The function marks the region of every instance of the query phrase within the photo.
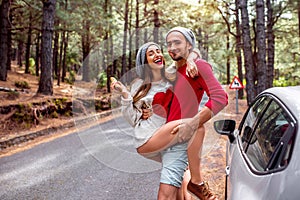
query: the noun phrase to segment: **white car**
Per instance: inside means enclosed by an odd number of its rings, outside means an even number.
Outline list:
[[[294,86],[292,87],[276,87],[268,89],[258,95],[254,102],[249,107],[241,121],[238,129],[235,129],[235,121],[228,119],[214,122],[214,128],[219,134],[228,135],[229,140],[227,144],[226,167],[225,171],[226,177],[225,198],[232,200],[300,200],[300,129],[299,125],[300,121],[300,86]]]

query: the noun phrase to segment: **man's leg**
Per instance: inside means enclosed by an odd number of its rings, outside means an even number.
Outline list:
[[[162,152],[162,165],[160,185],[158,193],[158,199],[161,200],[176,200],[179,189],[181,186],[183,180],[183,176],[188,164],[187,159],[187,143],[180,143],[182,144],[177,144],[163,151]]]
[[[180,200],[192,200],[192,196],[191,195],[187,190],[187,185],[190,179],[190,173],[188,169],[184,174],[183,182],[182,183],[181,188],[176,187],[172,185],[162,183],[161,182],[159,186],[158,199],[168,199],[175,200],[173,199]]]
[[[199,127],[197,131],[194,135],[194,136],[189,143],[188,150],[187,149],[188,157],[189,167],[191,174],[191,180],[194,184],[198,184],[202,182],[201,169],[201,164],[200,166],[201,158],[201,154],[204,138],[205,134],[205,130],[204,126],[200,127]]]
[[[191,200],[193,199],[191,194],[188,192],[187,187],[188,184],[191,178],[190,171],[191,170],[187,169],[184,174],[184,178],[183,179],[181,188],[180,188],[177,196],[177,200]]]
[[[172,185],[167,184],[163,183],[160,183],[159,187],[158,196],[158,200],[177,200],[177,196],[178,194],[179,188]]]

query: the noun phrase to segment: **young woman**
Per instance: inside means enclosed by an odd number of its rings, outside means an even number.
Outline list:
[[[176,134],[171,134],[172,130],[176,127],[189,119],[173,121],[166,124],[170,103],[173,97],[172,89],[173,85],[166,79],[165,75],[164,58],[160,46],[152,41],[141,46],[137,54],[136,63],[136,71],[139,78],[132,83],[130,93],[127,89],[120,81],[112,81],[111,86],[112,90],[118,92],[122,95],[121,100],[122,111],[123,115],[130,125],[134,127],[135,145],[137,152],[147,158],[155,160],[159,162],[161,161],[160,155],[160,151],[178,143]],[[150,117],[146,119],[144,118],[142,110],[148,108],[153,112]],[[150,138],[154,135],[160,138],[159,141],[152,142]],[[197,57],[199,53],[191,54],[191,57]],[[188,69],[193,69],[194,65],[190,64]]]

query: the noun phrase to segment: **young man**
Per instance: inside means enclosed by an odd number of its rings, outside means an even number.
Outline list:
[[[191,30],[181,27],[176,27],[167,32],[166,39],[168,52],[172,59],[176,61],[177,69],[177,77],[174,88],[174,95],[168,117],[168,122],[180,119],[189,118],[193,119],[191,122],[182,124],[173,129],[172,134],[178,133],[180,141],[186,141],[193,136],[193,140],[189,142],[190,147],[188,151],[201,152],[203,141],[205,133],[204,124],[227,105],[227,94],[214,76],[210,65],[206,61],[199,59],[195,61],[198,70],[190,72],[190,74],[199,75],[193,78],[187,75],[186,76],[187,58],[195,46],[195,36]],[[175,199],[181,184],[183,175],[187,165],[187,142],[183,142],[172,147],[166,150],[162,153],[162,160],[163,166],[159,190],[158,199]],[[200,165],[200,159],[199,154],[193,154],[198,155],[188,160],[189,164],[198,164],[199,169],[197,174],[192,174],[192,177],[199,177],[196,179],[191,179],[188,184],[187,189],[195,196],[203,200],[216,200],[217,198],[209,189],[208,184],[202,180]],[[206,92],[209,98],[203,109],[198,113],[198,109],[204,92]]]

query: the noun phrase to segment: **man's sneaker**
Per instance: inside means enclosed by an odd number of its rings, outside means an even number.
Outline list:
[[[202,183],[198,185],[193,183],[190,180],[187,186],[188,191],[193,195],[201,200],[218,200],[218,199],[210,190],[207,182],[203,181]]]

